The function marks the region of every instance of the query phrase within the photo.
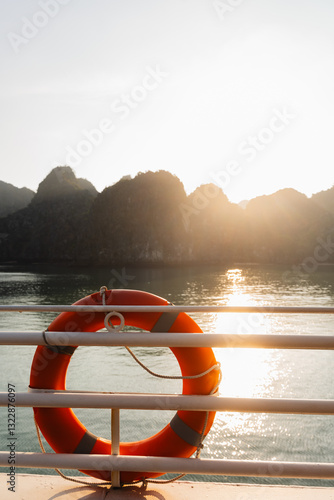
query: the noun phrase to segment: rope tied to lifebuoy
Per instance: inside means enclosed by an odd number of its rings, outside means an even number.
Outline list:
[[[151,375],[155,377],[163,379],[178,380],[189,380],[203,377],[209,373],[213,370],[219,370],[219,377],[218,382],[210,393],[210,395],[217,392],[222,378],[221,366],[220,361],[206,370],[198,374],[186,376],[178,375],[175,376],[171,375],[164,375],[154,372],[148,368],[145,364],[141,362],[131,349],[127,346],[124,346],[129,353],[138,364],[146,371]],[[113,311],[105,315],[105,324],[106,328],[110,333],[115,331],[120,332],[124,326],[125,322],[124,318],[122,314],[115,311]],[[121,322],[119,326],[110,325],[109,321],[112,316],[115,316],[119,318]],[[102,297],[102,302],[105,306],[105,294],[108,288],[104,286],[100,288],[100,294]]]

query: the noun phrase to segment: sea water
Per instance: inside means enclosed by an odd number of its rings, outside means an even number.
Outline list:
[[[103,284],[111,288],[129,288],[147,291],[163,297],[176,305],[314,306],[334,306],[334,267],[320,266],[311,273],[298,272],[288,267],[270,266],[237,265],[233,266],[201,266],[170,268],[68,268],[44,266],[0,266],[0,304],[70,304],[85,296],[98,291]],[[205,458],[256,460],[318,462],[334,462],[333,416],[286,415],[218,412],[201,456]],[[330,351],[250,349],[214,349],[216,357],[222,367],[221,395],[231,397],[253,397],[334,399],[334,353]],[[66,381],[67,389],[124,392],[182,393],[182,382],[178,380],[163,380],[152,377],[138,365],[123,347],[79,347],[72,357]],[[204,332],[222,333],[301,334],[333,335],[333,315],[289,315],[279,314],[193,313],[192,316]],[[14,384],[17,391],[27,391],[31,364],[35,350],[35,346],[0,346],[0,391],[7,391],[8,384]],[[129,411],[121,410],[121,441],[136,441],[155,434],[169,422],[175,412],[167,411]],[[43,331],[55,317],[54,313],[21,313],[1,312],[0,317],[0,331]],[[155,372],[168,375],[180,375],[178,363],[168,348],[133,348],[134,352],[142,362]],[[32,408],[16,408],[16,421],[17,451],[40,451],[36,436]],[[77,416],[89,430],[99,436],[110,439],[110,410],[75,409]],[[333,485],[334,481],[294,480],[267,478],[226,478],[222,476],[186,476],[187,480],[238,481],[290,484],[310,484]],[[0,448],[4,451],[7,441],[7,408],[0,408]],[[51,473],[45,469],[39,473]]]

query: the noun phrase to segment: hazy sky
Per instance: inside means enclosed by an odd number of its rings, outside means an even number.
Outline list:
[[[73,167],[77,176],[87,178],[100,190],[117,181],[124,175],[135,175],[140,171],[164,169],[178,175],[188,193],[203,183],[214,182],[235,202],[274,192],[284,187],[292,187],[308,195],[333,186],[334,48],[334,2],[329,0],[0,0],[0,53],[1,59],[0,98],[1,164],[0,179],[20,187],[26,186],[34,190],[53,167],[67,164]]]

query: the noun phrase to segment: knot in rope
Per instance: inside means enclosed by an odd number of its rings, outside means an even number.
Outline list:
[[[106,303],[105,300],[105,296],[107,289],[107,287],[106,286],[102,286],[100,289],[100,295],[102,298],[102,303],[105,307]]]

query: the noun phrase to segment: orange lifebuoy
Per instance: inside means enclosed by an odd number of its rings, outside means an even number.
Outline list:
[[[125,442],[120,444],[120,454],[140,456],[189,457],[197,450],[202,434],[206,435],[210,431],[216,412],[194,411],[178,411],[170,423],[155,435],[137,442]],[[35,419],[43,435],[56,453],[87,453],[106,455],[111,453],[111,442],[90,433],[70,408],[34,408]],[[30,387],[34,389],[42,389],[65,390],[66,375],[71,357],[76,348],[74,346],[38,346],[33,359],[30,377]],[[162,332],[199,333],[203,331],[186,313],[156,312],[145,313],[124,312],[123,316],[127,325],[153,332]],[[66,312],[61,314],[48,326],[48,331],[97,331],[104,327],[105,312]],[[183,348],[171,348],[179,363],[182,376],[192,376],[205,372],[217,364],[212,348]],[[132,290],[106,290],[105,295],[105,305],[170,305],[167,300],[147,292]],[[209,395],[219,382],[219,373],[216,369],[198,378],[183,380],[183,394]],[[144,478],[156,477],[160,475],[147,472],[123,472],[120,476],[121,483],[128,483]],[[102,305],[101,293],[95,293],[78,301],[74,305]],[[111,471],[99,470],[81,471],[102,480],[110,481]],[[121,322],[116,316],[112,323]]]

